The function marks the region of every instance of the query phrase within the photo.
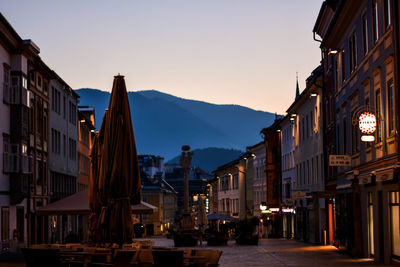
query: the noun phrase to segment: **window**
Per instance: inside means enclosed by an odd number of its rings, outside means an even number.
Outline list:
[[[349,61],[350,73],[353,72],[356,67],[357,63],[357,51],[356,40],[356,36],[354,32],[350,37],[349,40]]]
[[[313,133],[313,128],[314,116],[313,111],[310,111],[310,134],[312,137]]]
[[[376,139],[378,143],[382,141],[382,131],[380,126],[381,114],[381,93],[379,88],[375,93],[375,107],[377,123],[376,135]]]
[[[345,81],[345,50],[343,49],[341,53],[341,78],[342,84],[343,86],[343,82]]]
[[[63,96],[63,116],[65,120],[66,118],[66,96]]]
[[[74,161],[76,160],[76,141],[74,139],[70,138],[69,139],[69,159],[70,159]]]
[[[372,192],[368,192],[368,198],[367,196],[368,206],[368,239],[369,249],[369,253],[372,257],[374,254],[374,240],[373,221],[373,197]]]
[[[20,87],[20,80],[18,76],[11,76],[11,85],[10,89],[9,102],[13,104],[19,104],[20,96],[19,97]]]
[[[60,132],[52,128],[51,130],[52,140],[51,139],[52,148],[51,148],[53,153],[58,154],[60,154],[61,149],[60,146]]]
[[[379,27],[378,6],[377,1],[373,1],[372,11],[373,29],[373,38],[375,44],[379,38]]]
[[[307,114],[306,117],[306,136],[308,139],[309,135],[310,131],[309,130],[309,126],[308,128],[309,124],[309,118]]]
[[[343,118],[343,154],[347,155],[347,122],[346,118]]]
[[[290,183],[286,183],[286,198],[291,198],[291,184]]]
[[[360,151],[360,138],[359,132],[360,132],[357,126],[353,126],[351,127],[352,137],[352,154],[354,154]]]
[[[392,245],[391,253],[395,258],[400,259],[400,206],[399,191],[393,191],[388,193],[389,195],[390,217],[390,233],[391,237]]]
[[[304,142],[305,136],[305,122],[303,117],[301,125],[302,131],[302,138]]]
[[[337,125],[336,130],[336,140],[337,138],[336,142],[337,141],[336,145],[337,153],[339,154],[341,153],[340,148],[341,147],[340,144],[341,144],[340,141],[341,140],[340,135],[340,129],[339,125]]]
[[[77,122],[76,115],[76,105],[71,102],[69,102],[69,122],[75,125],[76,125],[76,120]]]
[[[66,136],[67,135],[63,134],[63,153],[64,159],[67,155],[66,146]]]
[[[3,64],[3,100],[7,103],[9,103],[10,89],[10,68],[7,64]]]
[[[367,54],[369,49],[368,44],[368,21],[366,15],[367,14],[363,14],[362,19],[362,30],[363,36],[362,34],[363,50],[363,54],[365,55]]]
[[[3,136],[3,172],[6,173],[10,171],[10,158],[9,147],[10,149],[9,139],[8,137]]]
[[[391,0],[384,0],[385,16],[385,27],[387,30],[391,24]]]
[[[8,241],[10,238],[9,233],[10,235],[10,229],[9,222],[10,224],[9,211],[9,207],[2,207],[1,210],[1,240],[4,241]]]
[[[61,93],[54,87],[52,87],[52,96],[51,100],[52,106],[52,110],[59,114],[60,114],[61,109],[60,108],[60,97]]]
[[[394,90],[393,79],[390,79],[387,83],[387,87],[388,93],[387,91],[388,99],[388,128],[389,134],[392,134],[395,130],[395,122],[394,118],[395,110],[395,105]]]

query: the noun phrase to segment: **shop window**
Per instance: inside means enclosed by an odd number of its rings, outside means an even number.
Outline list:
[[[369,252],[370,256],[373,256],[374,254],[374,232],[373,227],[374,229],[373,210],[373,196],[372,192],[368,192],[368,236]]]
[[[391,226],[390,232],[392,249],[391,250],[392,256],[395,258],[400,259],[400,222],[399,224],[400,218],[400,208],[399,191],[391,191],[393,192],[389,192],[389,197],[390,219],[390,228]]]

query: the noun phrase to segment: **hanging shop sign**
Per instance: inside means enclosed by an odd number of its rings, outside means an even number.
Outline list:
[[[329,166],[351,166],[351,157],[347,155],[329,155]]]
[[[363,112],[359,117],[359,127],[360,131],[364,134],[369,135],[375,132],[377,126],[376,117],[373,113],[369,112]]]

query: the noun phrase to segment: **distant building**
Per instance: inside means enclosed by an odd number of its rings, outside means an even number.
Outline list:
[[[286,129],[292,125],[294,133],[295,141],[294,161],[296,177],[295,183],[293,185],[293,198],[295,199],[296,211],[296,228],[295,235],[296,239],[315,243],[319,243],[323,241],[323,232],[326,225],[325,189],[323,136],[322,111],[322,70],[319,65],[306,80],[306,87],[300,95],[294,101],[287,111],[291,123],[287,124],[287,117],[282,121],[286,122]],[[285,146],[281,147],[285,149],[285,156],[293,149],[292,145],[293,139],[289,135],[289,139],[285,139]],[[285,168],[285,178],[292,178],[286,175],[292,175],[294,173]],[[287,165],[286,156],[282,162]]]
[[[77,192],[78,160],[78,116],[77,107],[79,96],[75,91],[71,89],[67,83],[62,80],[59,76],[53,73],[55,79],[50,79],[50,116],[49,131],[50,143],[49,147],[50,191],[50,202],[54,202]]]
[[[90,170],[90,153],[93,143],[94,133],[95,129],[94,122],[94,108],[83,107],[78,107],[78,168],[77,187],[78,185],[77,191],[88,190]]]
[[[218,187],[218,212],[237,218],[243,219],[246,215],[245,204],[245,168],[241,158],[239,158],[226,164],[218,167],[214,172],[217,179]]]
[[[189,201],[190,199],[189,207],[193,206],[194,202],[197,202],[197,200],[194,200],[193,197],[201,194],[205,194],[206,192],[207,181],[213,177],[208,174],[200,168],[196,167],[191,167],[188,174],[189,178]],[[183,197],[184,191],[184,176],[182,167],[178,164],[165,164],[165,179],[178,193],[178,210],[181,210],[183,207],[184,195]]]
[[[164,158],[160,156],[150,155],[139,155],[138,157],[139,165],[142,171],[143,171],[150,177],[159,177],[164,178],[165,176],[164,163]]]
[[[164,179],[164,158],[159,156],[149,155],[138,155],[139,165],[141,172],[142,192],[142,200],[158,208],[158,210],[152,214],[148,215],[142,215],[142,223],[145,224],[145,232],[147,236],[158,235],[166,233],[167,231],[174,222],[177,209],[177,193],[173,187]]]
[[[282,178],[281,182],[282,188],[282,208],[288,212],[282,212],[282,237],[287,238],[294,238],[295,226],[295,216],[294,212],[295,208],[293,196],[293,187],[296,182],[295,159],[295,129],[295,118],[289,114],[282,119],[279,125],[281,129],[281,162]]]
[[[269,236],[278,237],[282,237],[282,223],[281,208],[282,204],[281,199],[281,143],[279,123],[280,123],[280,119],[276,119],[272,125],[267,128],[262,129],[261,132],[264,137],[264,141],[266,149],[266,156],[265,165],[267,189],[266,203],[269,211],[270,212],[267,218],[272,227]]]
[[[266,203],[267,188],[265,168],[266,152],[265,145],[264,141],[263,141],[255,145],[247,147],[248,152],[255,156],[249,158],[249,168],[251,168],[252,181],[248,183],[252,185],[252,189],[250,185],[252,196],[253,201],[252,205],[253,215],[261,218],[261,213],[260,206],[262,203]]]

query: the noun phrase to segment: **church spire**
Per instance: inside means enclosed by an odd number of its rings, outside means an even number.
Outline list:
[[[300,94],[298,80],[298,72],[296,72],[296,100],[298,98]]]

